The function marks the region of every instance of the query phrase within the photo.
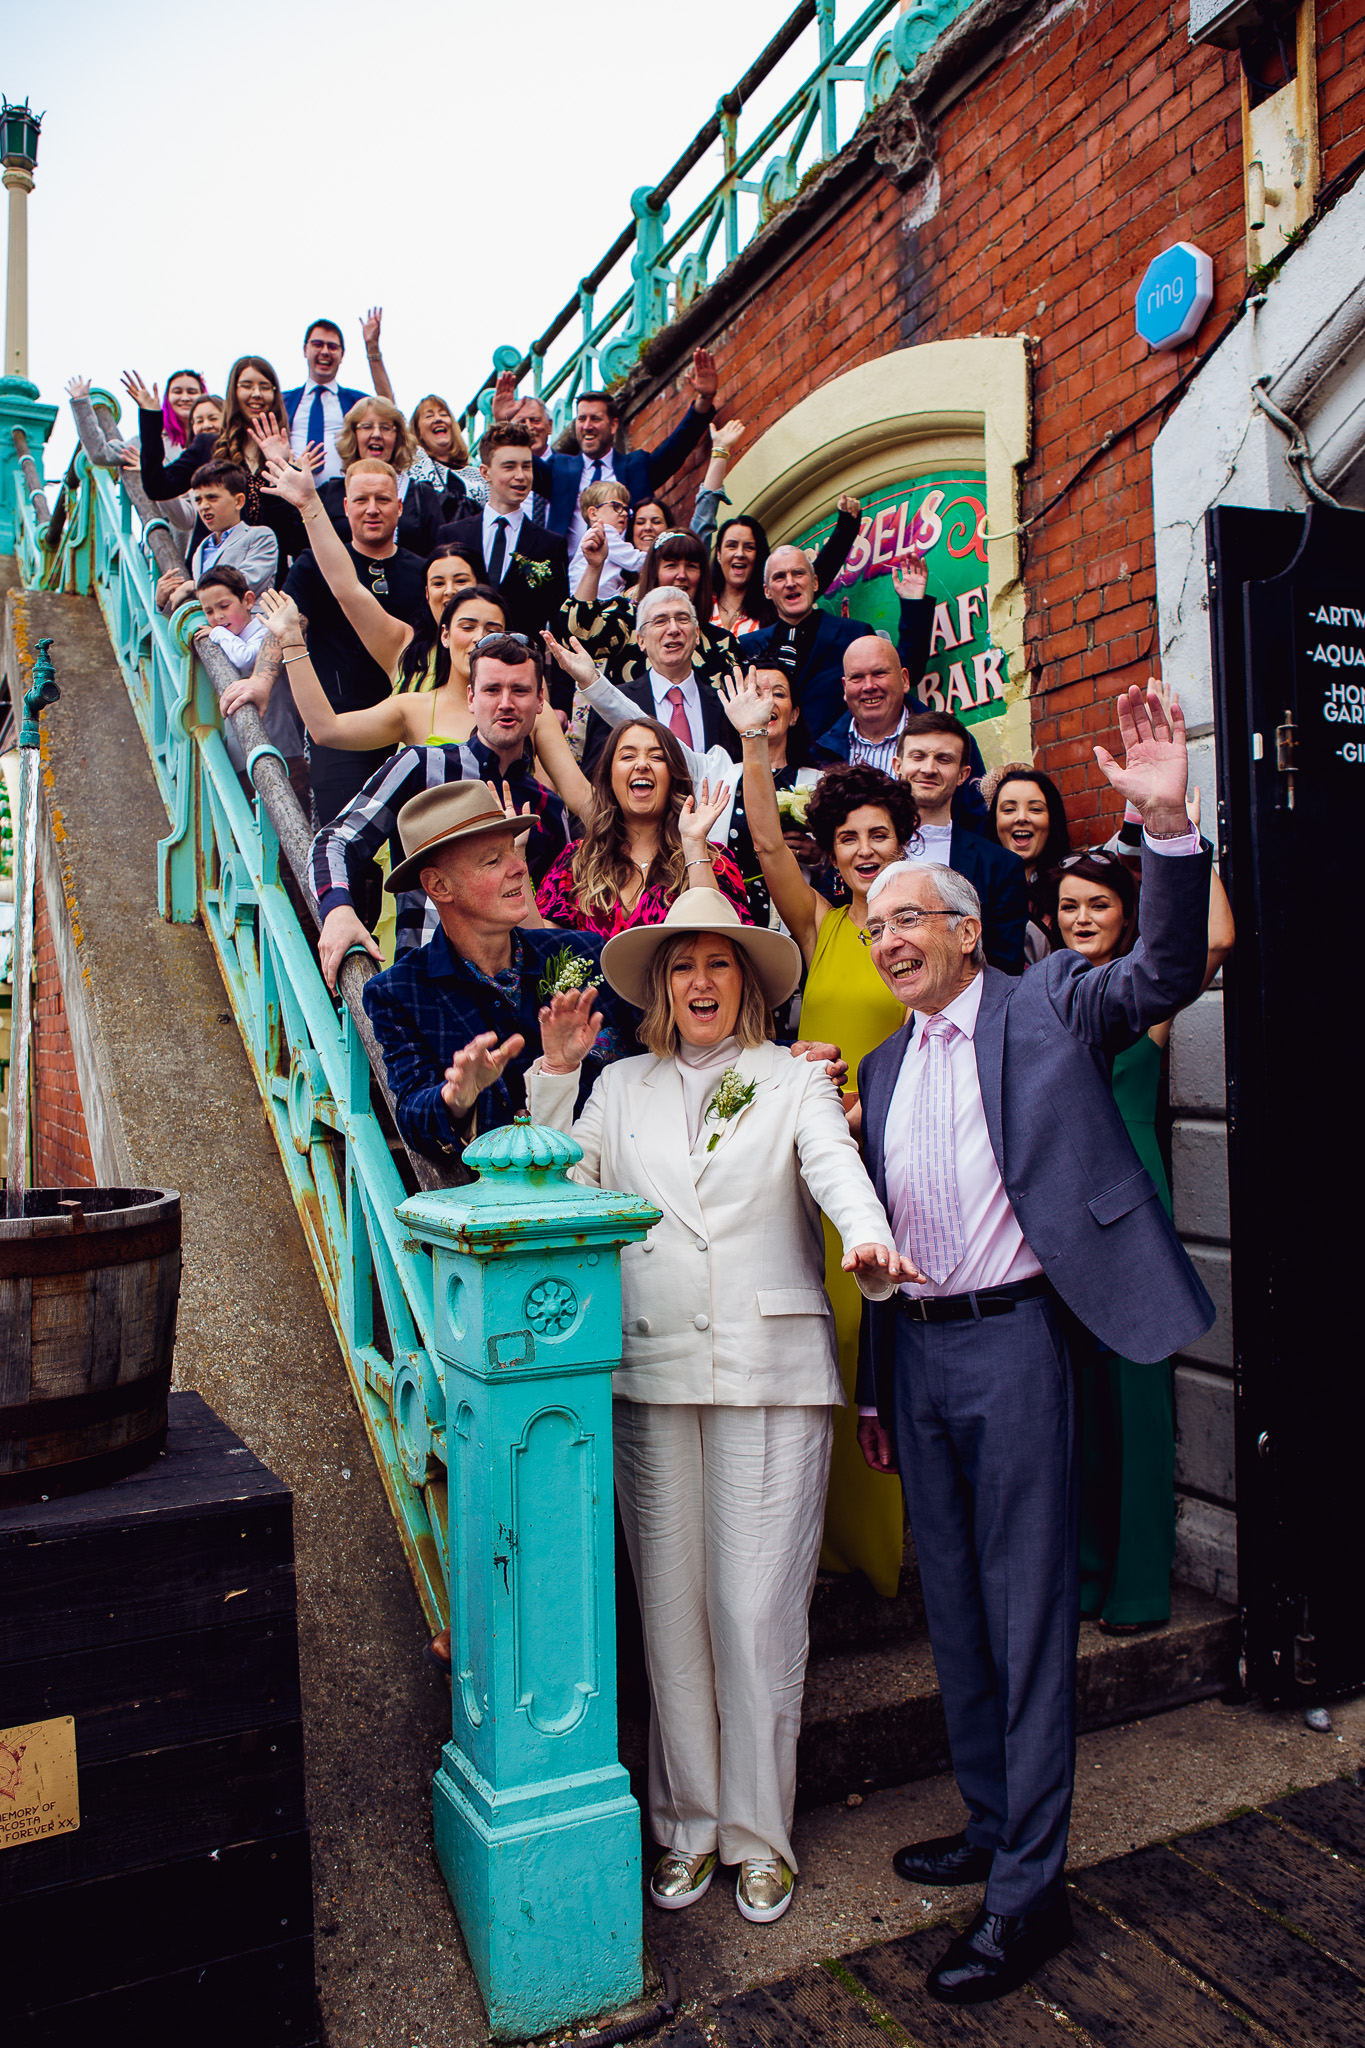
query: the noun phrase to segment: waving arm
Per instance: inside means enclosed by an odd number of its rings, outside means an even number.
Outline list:
[[[373,593],[362,586],[348,551],[323,508],[309,466],[296,467],[271,456],[265,461],[269,492],[293,506],[301,516],[312,552],[335,598],[369,655],[390,675],[412,638],[412,627],[388,614]],[[384,741],[323,741],[318,733],[312,734],[319,744],[374,746]]]

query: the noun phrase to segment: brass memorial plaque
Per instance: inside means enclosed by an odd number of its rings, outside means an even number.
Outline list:
[[[0,1730],[0,1849],[35,1841],[78,1829],[80,1824],[74,1717],[66,1716]]]

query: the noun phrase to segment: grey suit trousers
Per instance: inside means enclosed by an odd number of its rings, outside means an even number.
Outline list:
[[[996,1852],[985,1895],[988,1911],[1012,1915],[1032,1911],[1051,1900],[1063,1881],[1074,1773],[1076,1652],[1079,1627],[1078,1441],[1072,1371],[1059,1312],[1050,1296],[1026,1300],[1001,1317],[922,1325],[895,1314],[895,1438],[958,1785],[968,1809],[967,1839]]]

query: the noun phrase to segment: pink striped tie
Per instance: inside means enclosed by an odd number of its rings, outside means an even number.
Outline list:
[[[964,1229],[959,1199],[954,1152],[954,1091],[950,1049],[959,1029],[940,1013],[924,1025],[923,1072],[914,1100],[906,1147],[907,1175],[908,1253],[920,1269],[940,1286],[963,1259]]]
[[[669,720],[669,728],[685,747],[691,745],[692,735],[684,698],[681,688],[675,685],[666,690],[666,698],[672,707]]]

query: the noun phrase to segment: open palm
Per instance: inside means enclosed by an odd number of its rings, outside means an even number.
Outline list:
[[[1172,694],[1168,707],[1156,682],[1150,678],[1146,692],[1135,684],[1118,697],[1116,709],[1125,753],[1122,766],[1104,746],[1094,746],[1095,760],[1115,791],[1142,813],[1148,824],[1157,824],[1160,814],[1160,830],[1178,832],[1186,821],[1185,800],[1189,777],[1184,716],[1177,698]]]

